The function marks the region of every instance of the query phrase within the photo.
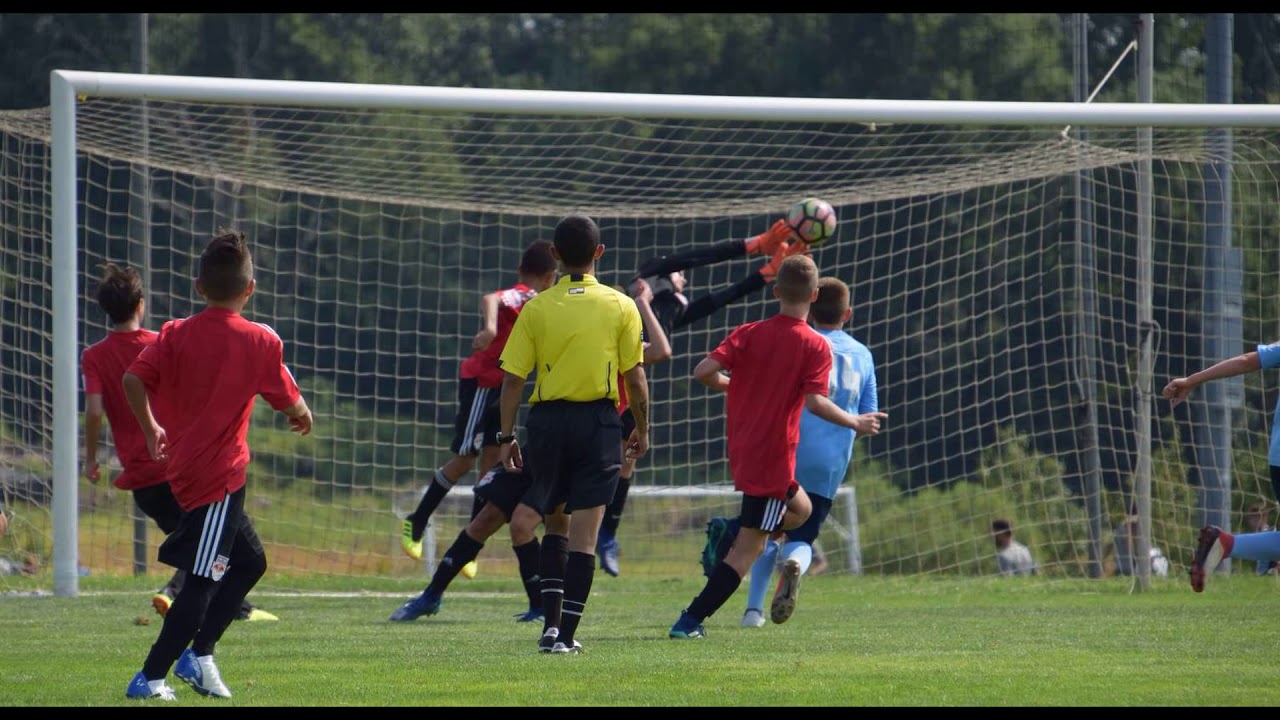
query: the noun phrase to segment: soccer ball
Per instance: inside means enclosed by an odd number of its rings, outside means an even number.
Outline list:
[[[810,197],[796,203],[788,210],[786,221],[789,227],[803,240],[812,247],[819,246],[834,235],[837,223],[837,218],[834,210],[830,204],[818,198]]]

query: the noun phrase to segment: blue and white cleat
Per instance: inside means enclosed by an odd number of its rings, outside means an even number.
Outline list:
[[[438,612],[442,603],[442,597],[424,591],[423,593],[407,601],[390,616],[389,620],[393,622],[409,622],[425,615],[433,615]]]
[[[695,619],[686,612],[682,612],[681,616],[669,631],[669,638],[674,639],[693,639],[705,637],[705,630],[702,624]]]
[[[600,567],[608,574],[613,577],[618,577],[620,573],[619,560],[618,562],[619,546],[616,537],[612,535],[607,535],[602,531],[597,547],[597,553],[599,557]]]
[[[126,689],[126,698],[139,700],[154,699],[174,702],[177,698],[173,690],[163,679],[154,682],[149,682],[140,670],[132,679]]]
[[[230,698],[232,694],[222,680],[212,655],[197,657],[192,648],[186,648],[174,668],[175,676],[187,683],[197,692],[206,696],[225,698]]]

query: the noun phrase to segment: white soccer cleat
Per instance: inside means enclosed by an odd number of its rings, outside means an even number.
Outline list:
[[[212,655],[197,657],[191,648],[187,648],[183,653],[174,669],[174,675],[186,682],[199,693],[208,696],[224,698],[231,698],[232,694],[220,677],[220,673],[215,663]]]
[[[764,626],[766,621],[762,611],[757,609],[748,609],[743,616],[740,625],[745,628],[758,628]]]

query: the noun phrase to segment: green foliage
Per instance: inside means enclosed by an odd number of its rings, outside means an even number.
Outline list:
[[[208,700],[172,680],[181,705],[403,707],[544,705],[587,706],[775,706],[783,713],[810,706],[1039,707],[1278,705],[1274,650],[1280,631],[1265,610],[1275,603],[1276,584],[1272,578],[1234,577],[1217,579],[1203,595],[1191,595],[1183,580],[1160,583],[1152,593],[1130,594],[1125,583],[860,578],[822,576],[804,579],[796,614],[783,626],[740,630],[741,592],[707,622],[708,638],[689,642],[667,640],[666,630],[704,581],[696,574],[651,580],[598,577],[578,634],[586,652],[577,658],[539,658],[532,649],[539,630],[513,624],[511,614],[523,609],[524,597],[514,577],[456,580],[437,615],[399,626],[384,620],[404,599],[421,590],[421,581],[380,587],[394,593],[371,593],[368,582],[329,584],[330,596],[271,593],[272,569],[251,597],[282,619],[276,623],[235,623],[217,649],[222,676],[234,694],[230,700]],[[0,645],[0,685],[8,706],[139,706],[122,693],[160,631],[146,599],[164,577],[134,580],[85,579],[81,598],[5,597],[5,639]],[[573,663],[549,684],[547,662]],[[410,668],[429,663],[431,675],[418,677]]]

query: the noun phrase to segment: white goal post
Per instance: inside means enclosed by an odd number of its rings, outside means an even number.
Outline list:
[[[1229,128],[1280,128],[1280,105],[971,102],[890,100],[730,97],[395,86],[124,74],[56,70],[51,73],[52,270],[53,562],[56,594],[67,596],[77,595],[78,501],[78,309],[77,98],[115,98],[231,104],[265,103],[293,107],[423,110],[540,115],[742,121],[993,126]],[[1138,362],[1140,387],[1150,388],[1153,381],[1149,356]],[[1149,227],[1137,230],[1150,243]]]

